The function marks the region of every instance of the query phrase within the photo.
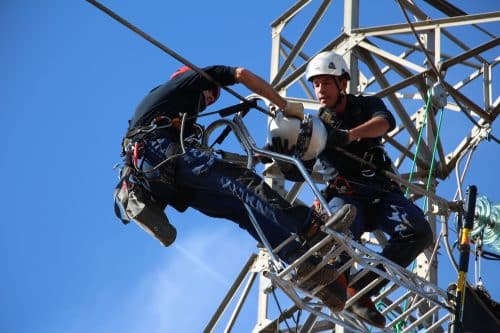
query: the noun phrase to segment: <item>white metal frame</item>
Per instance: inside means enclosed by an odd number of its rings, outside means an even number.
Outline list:
[[[414,17],[415,22],[386,25],[359,28],[360,0],[344,0],[343,32],[309,55],[306,50],[307,42],[317,34],[332,34],[319,29],[320,23],[327,18],[332,0],[298,0],[271,24],[272,36],[270,72],[272,85],[289,100],[302,102],[308,110],[317,110],[319,106],[303,76],[309,59],[323,50],[334,50],[344,55],[351,69],[352,80],[349,88],[351,93],[364,92],[384,98],[398,118],[398,126],[385,137],[386,145],[398,155],[394,162],[401,176],[408,176],[408,164],[416,156],[414,151],[422,123],[424,107],[407,106],[408,101],[420,100],[424,104],[428,97],[428,89],[438,81],[447,91],[448,97],[445,110],[462,113],[468,125],[459,129],[462,140],[450,148],[445,148],[442,138],[437,135],[437,109],[433,105],[429,110],[427,130],[416,159],[416,172],[411,187],[415,199],[427,194],[430,204],[427,214],[436,232],[435,217],[440,216],[445,222],[456,207],[451,201],[462,198],[462,182],[466,169],[457,178],[457,195],[449,202],[436,194],[438,179],[446,179],[453,171],[457,172],[464,156],[473,152],[481,141],[487,138],[499,112],[500,97],[493,95],[493,70],[500,61],[499,53],[500,39],[478,24],[500,21],[500,12],[467,14],[454,7],[449,1],[427,0],[422,1],[400,0],[402,7]],[[374,301],[385,300],[389,306],[382,313],[396,315],[387,326],[387,330],[404,317],[409,321],[402,332],[408,332],[418,326],[426,332],[441,331],[450,317],[445,291],[436,286],[437,266],[429,250],[418,259],[420,269],[414,274],[385,260],[369,249],[328,229],[330,236],[338,242],[337,253],[344,251],[353,257],[349,265],[376,270],[370,263],[382,263],[388,272],[377,272],[393,281]],[[280,326],[284,318],[267,318],[269,283],[280,288],[296,303],[284,312],[289,316],[301,309],[309,314],[298,332],[329,331],[337,325],[336,330],[368,332],[370,328],[358,321],[347,311],[333,315],[325,312],[325,308],[307,293],[295,287],[291,280],[280,274],[280,268],[273,264],[272,250],[260,249],[259,254],[252,256],[235,283],[241,283],[248,275],[247,289],[260,275],[258,317],[254,332],[287,331]],[[451,31],[455,27],[466,27],[483,36],[483,41],[469,47]],[[287,28],[292,21],[302,19],[301,13],[312,6],[316,8],[309,20],[300,21],[304,28],[291,42]],[[433,145],[437,146],[436,167],[432,176],[430,192],[421,189],[429,171]],[[283,179],[269,167],[264,174],[273,187],[281,191],[285,188]],[[480,80],[483,87],[483,98],[469,96],[466,89],[468,85]],[[302,184],[294,184],[286,195],[286,199],[295,200],[302,188]],[[223,311],[220,307],[205,331],[212,332]],[[440,11],[446,17],[432,18],[425,12],[430,8]],[[221,305],[227,306],[236,291],[234,284]],[[460,78],[447,78],[446,73],[457,69],[464,75]],[[423,52],[413,35],[413,29],[424,43],[427,55]],[[288,92],[297,86],[303,90],[303,96],[293,96]],[[319,179],[313,174],[307,182],[315,188],[312,182]],[[259,148],[247,146],[250,156]],[[445,40],[459,51],[444,47]],[[388,44],[401,51],[392,52]],[[225,331],[231,331],[232,321]],[[244,128],[242,122],[234,127]],[[427,61],[427,56],[431,56],[432,64]],[[242,129],[243,136],[250,135]],[[447,231],[443,239],[447,242]],[[439,76],[433,69],[439,69]]]

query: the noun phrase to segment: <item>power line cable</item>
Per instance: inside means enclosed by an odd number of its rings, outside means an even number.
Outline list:
[[[85,0],[120,23],[139,35],[171,56],[180,62],[194,70],[206,79],[244,102],[248,102],[247,99],[230,88],[222,85],[203,70],[194,64],[171,49],[164,45],[117,14],[99,2],[94,0]],[[273,114],[267,110],[257,105],[251,106],[269,116],[273,116]]]

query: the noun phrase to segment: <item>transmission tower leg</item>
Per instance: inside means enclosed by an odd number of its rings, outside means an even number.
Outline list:
[[[259,278],[258,302],[257,307],[257,322],[253,330],[254,333],[261,332],[261,330],[269,325],[271,321],[268,317],[268,303],[269,299],[267,290],[271,287],[271,283],[269,279],[263,275],[263,271],[268,269],[268,267],[270,260],[268,252],[261,248],[259,251],[259,257],[256,262],[258,267],[253,267],[260,271]]]
[[[214,331],[215,327],[227,309],[230,303],[243,283],[245,278],[250,271],[256,260],[257,255],[253,253],[248,260],[241,271],[219,306],[204,330],[204,333],[209,333]],[[255,273],[251,273],[249,277],[249,283],[251,286],[251,282],[253,282]]]
[[[359,28],[359,0],[344,0],[344,33],[350,34],[353,29]],[[352,94],[357,94],[359,91],[359,76],[358,61],[351,50],[345,54],[345,59],[350,69],[351,77],[349,84],[348,92]]]
[[[359,27],[359,0],[344,0],[344,30],[347,34],[351,33],[352,29],[355,29]],[[358,60],[350,50],[345,56],[347,64],[348,64],[352,74],[348,89],[349,89],[348,93],[357,94],[359,91],[359,77]],[[351,333],[351,330],[340,325],[336,325],[335,330],[336,333]]]

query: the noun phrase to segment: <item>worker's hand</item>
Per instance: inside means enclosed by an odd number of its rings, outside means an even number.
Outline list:
[[[263,149],[269,150],[277,153],[286,155],[290,156],[294,154],[295,148],[295,146],[288,147],[289,144],[287,139],[282,140],[280,137],[273,137],[272,139],[272,143],[266,143]],[[270,163],[274,162],[271,158],[264,156],[262,156],[258,155],[259,161],[265,164]]]
[[[288,139],[283,139],[279,137],[273,137],[272,140],[272,144],[267,148],[270,150],[277,153],[292,156],[295,150],[295,145],[291,145],[289,148],[289,144]]]
[[[304,107],[302,103],[296,102],[287,101],[287,103],[284,109],[283,108],[283,113],[288,117],[292,117],[296,118],[300,120],[303,120],[304,116]]]
[[[348,130],[333,128],[329,131],[326,145],[329,146],[341,147],[347,145],[349,142],[349,132]]]

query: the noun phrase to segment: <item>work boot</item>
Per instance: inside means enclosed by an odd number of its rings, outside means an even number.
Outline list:
[[[349,232],[349,228],[356,216],[356,207],[350,204],[346,204],[333,215],[329,219],[326,213],[321,212],[321,208],[313,207],[312,212],[312,219],[310,224],[305,231],[301,232],[301,236],[311,248],[312,247],[319,242],[329,234],[322,231],[321,227],[327,223],[331,219],[335,219],[338,221],[330,225],[334,230],[341,233],[345,233]],[[329,252],[334,246],[334,240],[326,244],[318,251],[320,256],[323,256]]]
[[[380,328],[384,328],[386,323],[385,317],[376,309],[375,305],[369,297],[364,295],[351,305],[347,310],[352,312],[355,315],[361,320],[366,322],[373,326]],[[347,290],[350,297],[354,296],[357,292],[354,288],[350,287]]]
[[[328,264],[322,267],[310,277],[306,281],[301,281],[308,276],[311,272],[315,270],[317,265],[321,262],[322,258],[314,255],[310,255],[307,259],[297,266],[297,272],[296,277],[298,282],[298,286],[304,289],[311,290],[319,285],[327,285],[334,281],[334,276],[336,272],[332,265],[328,265]],[[287,255],[286,261],[291,264],[300,257],[308,251],[304,248],[300,248],[293,251]]]
[[[297,267],[297,273],[298,287],[306,290],[310,292],[318,286],[324,286],[313,295],[318,298],[333,312],[340,312],[344,308],[347,296],[346,292],[347,288],[347,280],[344,274],[340,274],[337,278],[334,277],[338,275],[336,269],[330,264],[325,265],[308,279],[304,281],[300,281],[312,272],[321,261],[322,258],[317,256],[312,255]],[[287,256],[287,261],[291,263],[296,260],[306,252],[305,248],[300,248],[293,251]]]
[[[328,285],[319,291],[316,295],[319,298],[327,305],[331,312],[341,312],[344,308],[347,298],[347,280],[345,274],[340,274],[338,278],[333,282]]]
[[[331,291],[334,286],[331,286],[337,273],[333,266],[328,264],[324,266],[311,276],[307,280],[303,281],[316,267],[320,263],[322,258],[312,255],[297,267],[297,286],[311,293],[317,286],[324,286],[319,291],[315,293],[315,297],[319,298],[331,311],[336,312],[341,311],[344,306],[345,300],[339,300],[339,293]],[[286,256],[287,262],[292,263],[307,251],[303,248],[299,248]],[[345,287],[344,289],[344,295],[345,293]]]
[[[300,283],[300,278],[309,274],[317,265],[311,265],[307,261],[299,266],[297,276],[299,282],[298,286],[303,289],[310,291],[320,285],[324,287],[314,294],[314,296],[320,299],[324,305],[325,305],[333,312],[341,312],[344,308],[347,296],[346,291],[346,282],[343,282],[343,286],[335,281],[343,279],[345,280],[345,277],[342,273],[334,282],[333,278],[337,275],[337,272],[332,265],[328,264],[324,266],[316,273],[306,281]]]

